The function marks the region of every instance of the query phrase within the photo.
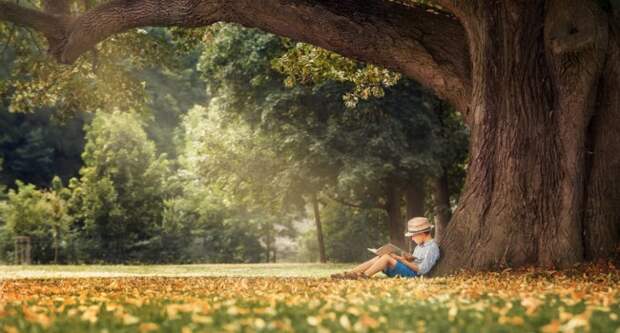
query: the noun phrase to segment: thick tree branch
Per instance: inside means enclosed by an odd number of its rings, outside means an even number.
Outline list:
[[[47,38],[49,46],[49,52],[57,56],[61,54],[66,38],[67,27],[71,20],[71,18],[67,16],[54,15],[49,13],[23,7],[11,2],[0,1],[0,20],[8,21],[20,26],[31,28],[41,33]]]
[[[255,27],[316,45],[356,59],[384,66],[398,71],[415,79],[433,90],[442,98],[448,100],[461,111],[465,111],[469,100],[470,88],[470,62],[465,33],[459,22],[455,19],[442,14],[432,13],[421,7],[405,6],[397,3],[380,0],[369,0],[365,1],[347,0],[332,1],[326,0],[299,0],[278,1],[276,6],[268,5],[271,1],[235,1],[231,20],[247,26]]]
[[[171,26],[194,27],[208,25],[217,21],[219,16],[223,16],[221,1],[179,0],[171,0],[164,2],[157,0],[112,0],[88,11],[76,18],[69,28],[69,32],[64,51],[58,60],[64,63],[72,63],[82,54],[109,36],[135,28],[149,26]]]
[[[59,18],[53,15],[18,5],[13,2],[0,1],[0,20],[12,22],[17,25],[34,29],[46,35],[61,34],[63,30]]]
[[[235,1],[217,0],[171,0],[164,2],[157,0],[113,0],[90,10],[61,26],[66,30],[65,39],[56,46],[51,47],[54,55],[63,63],[70,63],[110,35],[143,26],[171,26],[194,27],[207,25],[219,21],[234,22],[319,46],[356,59],[393,69],[413,78],[435,91],[437,95],[453,104],[461,111],[467,111],[470,94],[470,62],[464,29],[454,18],[430,12],[423,8],[407,6],[383,0],[239,0]],[[0,19],[23,23],[37,30],[45,31],[58,22],[58,17],[17,7],[0,0]]]

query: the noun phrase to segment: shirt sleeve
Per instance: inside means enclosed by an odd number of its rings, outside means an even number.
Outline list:
[[[432,268],[435,264],[439,258],[440,253],[439,252],[439,247],[435,245],[435,246],[430,247],[429,250],[421,263],[418,265],[419,269],[418,273],[421,275],[424,275],[428,273]]]

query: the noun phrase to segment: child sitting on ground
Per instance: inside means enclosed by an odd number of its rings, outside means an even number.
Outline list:
[[[394,253],[375,257],[361,264],[350,271],[339,274],[331,274],[333,279],[344,279],[348,278],[353,279],[368,278],[381,271],[389,277],[394,277],[398,276],[408,278],[424,275],[428,273],[438,260],[440,254],[438,245],[431,236],[431,231],[433,227],[425,217],[415,217],[408,221],[405,236],[410,237],[417,245],[412,255],[406,254],[402,256]]]

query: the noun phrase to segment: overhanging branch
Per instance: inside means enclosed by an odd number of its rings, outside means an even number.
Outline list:
[[[14,3],[4,1],[0,1],[0,20],[8,21],[17,25],[33,29],[43,34],[48,41],[49,52],[55,56],[59,56],[63,50],[64,44],[67,34],[67,28],[72,18],[65,16],[56,15],[20,6]]]
[[[50,39],[51,51],[60,62],[69,63],[110,35],[145,26],[170,26],[193,27],[208,25],[218,21],[232,22],[256,28],[319,46],[352,58],[390,68],[403,73],[435,91],[438,96],[450,102],[461,111],[466,111],[471,89],[470,62],[464,29],[456,19],[413,6],[407,6],[383,0],[238,0],[234,1],[214,0],[113,0],[89,10],[78,17],[60,16],[23,8],[5,1],[0,1],[0,19],[10,21],[42,31]],[[63,0],[48,0],[60,5]]]
[[[53,15],[33,9],[27,8],[19,5],[13,2],[0,1],[0,20],[11,22],[17,25],[34,29],[45,34],[50,34],[57,33],[62,30],[58,28],[59,19]]]

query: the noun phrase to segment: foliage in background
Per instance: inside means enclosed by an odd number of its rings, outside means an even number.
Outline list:
[[[38,190],[34,185],[17,182],[17,189],[9,191],[7,202],[1,206],[0,215],[5,224],[0,237],[6,243],[2,244],[0,258],[8,262],[14,254],[14,236],[29,236],[32,248],[31,256],[34,263],[44,263],[66,259],[60,256],[66,254],[65,250],[69,236],[69,229],[73,220],[68,211],[68,202],[69,194],[62,184],[59,178],[55,177],[53,181],[53,186],[51,190]]]
[[[257,229],[256,216],[252,216],[246,211],[227,207],[225,203],[211,197],[201,197],[207,192],[197,192],[186,191],[181,195],[166,202],[164,217],[165,241],[177,251],[166,251],[176,256],[165,257],[164,262],[243,263],[264,262],[268,258],[265,249],[258,236],[261,231]]]
[[[384,96],[385,89],[395,85],[402,76],[398,73],[370,64],[362,64],[327,50],[311,45],[303,43],[293,43],[287,40],[287,51],[278,58],[274,59],[272,63],[274,68],[286,76],[284,82],[287,87],[291,87],[297,84],[320,84],[326,81],[349,82],[353,84],[353,88],[348,92],[344,93],[343,100],[348,107],[355,107],[360,100],[367,100],[373,97],[379,98]]]
[[[57,64],[46,57],[45,52],[29,45],[40,42],[37,35],[6,23],[0,23],[0,42],[4,37],[6,42],[0,47],[0,108],[0,157],[4,157],[5,167],[0,177],[0,181],[12,187],[17,179],[43,187],[49,187],[52,176],[59,175],[65,182],[76,175],[82,164],[80,156],[84,143],[84,125],[90,122],[94,111],[110,112],[116,108],[140,113],[145,121],[145,128],[150,138],[154,140],[160,153],[167,153],[172,160],[176,157],[174,137],[182,115],[196,103],[203,103],[206,99],[205,87],[198,74],[195,65],[201,49],[197,41],[189,38],[199,33],[197,28],[180,33],[177,28],[170,30],[155,28],[120,35],[103,48],[114,48],[107,51],[108,57],[98,51],[97,59],[87,56],[79,61],[89,63],[98,60],[99,69],[79,70],[81,63],[69,66]],[[20,76],[16,74],[17,66],[25,66],[26,75]],[[14,107],[20,98],[30,102],[28,106]],[[105,61],[105,66],[110,73],[101,72],[101,61]],[[30,67],[38,68],[32,72]]]
[[[141,29],[117,35],[97,45],[94,49],[71,65],[63,65],[51,60],[45,51],[46,44],[42,36],[28,29],[0,22],[0,40],[6,41],[0,51],[2,60],[10,62],[2,74],[3,79],[0,83],[0,95],[10,98],[9,111],[14,112],[30,111],[43,107],[52,107],[58,109],[57,117],[65,117],[82,112],[93,112],[100,110],[120,109],[142,111],[149,95],[145,92],[145,82],[135,75],[135,71],[147,68],[155,63],[164,68],[173,68],[177,66],[174,48],[175,44],[166,30],[154,28]]]
[[[275,237],[293,237],[294,233],[291,223],[296,214],[285,210],[279,194],[281,187],[276,176],[280,167],[278,158],[260,136],[256,135],[246,124],[239,122],[225,122],[222,113],[215,109],[208,110],[198,106],[191,109],[182,122],[183,145],[180,149],[178,179],[182,187],[181,200],[198,203],[194,208],[200,215],[206,213],[201,205],[207,204],[220,207],[218,211],[225,216],[221,219],[226,223],[221,228],[222,234],[231,231],[229,238],[254,236],[254,242],[244,241],[242,247],[260,243],[266,249],[260,252],[261,247],[253,248],[253,252],[266,253],[262,258],[267,261],[275,260]],[[253,260],[249,258],[236,258],[233,262]],[[236,227],[233,221],[238,221]],[[208,235],[213,238],[218,236]]]
[[[0,104],[0,156],[4,161],[4,167],[0,175],[0,181],[10,187],[15,187],[16,180],[36,185],[38,187],[50,187],[53,176],[57,175],[65,182],[76,175],[82,164],[81,155],[84,144],[84,132],[83,127],[90,117],[86,114],[81,114],[63,121],[53,118],[54,110],[44,109],[38,109],[31,113],[10,113]]]
[[[159,255],[158,251],[163,245],[161,238],[163,203],[167,195],[166,180],[169,175],[168,164],[164,156],[157,156],[154,143],[148,139],[142,124],[135,115],[116,111],[112,113],[98,113],[87,131],[85,149],[83,154],[84,166],[80,171],[80,181],[75,180],[70,184],[73,194],[71,199],[72,211],[78,222],[75,226],[79,241],[78,257],[82,257],[86,260],[104,260],[110,262],[122,262],[130,260],[145,261],[156,261]]]
[[[181,54],[175,56],[178,63],[174,68],[159,67],[155,62],[146,69],[135,69],[136,76],[146,83],[145,89],[148,99],[145,108],[149,111],[144,113],[145,129],[150,139],[154,141],[159,152],[166,154],[173,164],[177,157],[177,146],[181,144],[175,141],[181,131],[181,123],[185,114],[196,104],[203,104],[208,100],[205,85],[196,66],[202,49],[201,44],[192,49],[179,51],[180,46],[174,50]],[[182,41],[177,41],[176,45],[181,45]]]
[[[311,84],[286,87],[282,85],[283,75],[274,69],[273,59],[282,59],[288,52],[286,41],[276,36],[255,30],[227,24],[214,29],[199,64],[211,97],[209,108],[223,110],[231,120],[238,116],[270,140],[265,142],[286,161],[278,179],[287,181],[289,190],[284,192],[291,202],[303,202],[305,197],[319,190],[366,208],[385,206],[385,192],[392,187],[412,184],[424,187],[417,179],[438,176],[443,165],[462,167],[467,145],[467,133],[462,123],[458,126],[458,116],[440,116],[435,109],[438,101],[410,80],[394,80],[391,87],[385,89],[383,98],[358,102],[354,108],[346,108],[340,99],[351,87],[347,79],[338,79],[328,72],[332,66],[343,75],[354,75],[355,62],[322,51],[320,66],[309,70],[301,69],[299,75],[317,74],[316,79],[303,81]],[[455,119],[453,128],[443,128],[444,118]],[[458,193],[461,187],[453,187],[454,193]],[[311,66],[311,60],[304,61],[304,65]]]
[[[282,255],[276,248],[277,239],[295,237],[293,222],[303,218],[309,198],[318,193],[326,208],[338,207],[360,225],[347,222],[343,217],[326,219],[326,239],[334,260],[358,260],[363,252],[345,253],[336,246],[349,240],[343,230],[360,235],[362,228],[380,229],[382,214],[371,209],[383,205],[387,180],[396,178],[404,183],[419,173],[433,177],[440,166],[454,167],[454,193],[458,193],[462,160],[459,154],[466,142],[453,133],[465,133],[458,117],[447,111],[445,118],[433,113],[436,101],[412,82],[386,70],[352,61],[335,54],[254,30],[221,23],[205,29],[146,29],[115,36],[71,66],[56,65],[37,50],[38,35],[2,22],[0,37],[11,38],[2,51],[1,90],[4,103],[0,111],[6,129],[0,137],[0,156],[6,159],[1,181],[8,185],[20,178],[45,192],[54,173],[68,180],[84,162],[79,178],[70,183],[71,196],[69,213],[73,220],[61,259],[71,261],[247,262],[272,261]],[[328,198],[356,204],[363,210],[350,216],[352,210]],[[89,125],[83,162],[78,155],[84,147],[82,124]],[[98,110],[96,123],[83,113]],[[356,100],[346,107],[341,96]],[[54,77],[63,81],[52,87]],[[207,104],[208,108],[192,107],[196,104]],[[114,110],[134,113],[131,117]]]
[[[385,211],[378,209],[361,209],[348,207],[344,207],[334,203],[330,203],[323,210],[324,231],[326,242],[326,247],[328,258],[334,262],[361,262],[369,259],[373,256],[366,248],[375,248],[384,244],[389,240],[386,222],[386,215]]]

